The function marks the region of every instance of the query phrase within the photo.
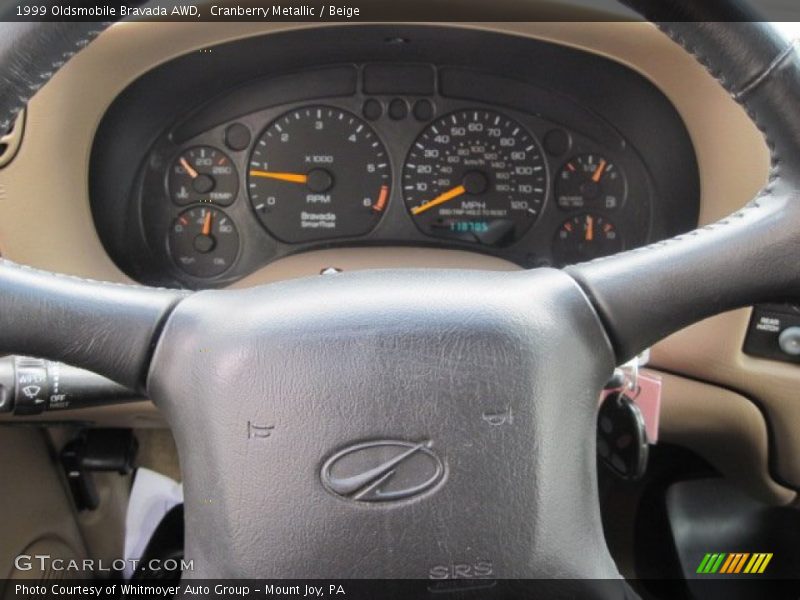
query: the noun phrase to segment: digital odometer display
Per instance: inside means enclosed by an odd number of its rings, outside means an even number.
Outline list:
[[[454,112],[443,117],[426,128],[413,144],[405,163],[402,178],[403,193],[407,208],[418,227],[429,235],[489,245],[506,245],[518,239],[529,229],[541,213],[548,190],[548,175],[546,165],[539,143],[519,122],[492,110],[475,109]]]
[[[389,161],[384,146],[369,126],[351,113],[332,107],[316,106],[296,109],[283,115],[270,124],[257,141],[250,159],[248,175],[248,191],[251,202],[261,222],[274,237],[288,243],[295,243],[332,238],[365,235],[376,225],[388,205],[391,171]]]

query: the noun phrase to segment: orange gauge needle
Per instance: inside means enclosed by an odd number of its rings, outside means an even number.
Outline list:
[[[607,165],[607,161],[603,158],[595,170],[593,174],[591,179],[596,183],[598,183],[602,177]]]
[[[586,226],[585,241],[593,241],[594,237],[594,219],[591,215],[587,215],[586,220]]]
[[[257,170],[250,170],[249,172],[250,176],[273,179],[295,183],[305,184],[308,180],[308,175],[303,174],[280,172],[273,172]]]
[[[198,177],[198,173],[189,163],[183,156],[179,160],[180,163],[185,170],[193,179]]]
[[[206,236],[210,236],[212,227],[212,212],[208,211],[205,215],[202,230],[202,234]]]
[[[378,198],[375,204],[372,205],[372,209],[377,212],[382,212],[386,205],[388,198],[389,189],[387,185],[383,185],[380,189]]]
[[[465,193],[466,189],[462,184],[441,194],[435,198],[418,206],[411,209],[412,215],[417,215],[439,205],[455,198]]]

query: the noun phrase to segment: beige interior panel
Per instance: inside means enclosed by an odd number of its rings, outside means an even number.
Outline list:
[[[770,504],[785,505],[795,501],[797,493],[778,484],[768,475],[768,434],[764,416],[750,400],[743,396],[720,387],[665,373],[657,373],[662,377],[663,389],[659,439],[693,450],[729,479],[738,484],[756,498]]]
[[[290,256],[273,262],[232,285],[233,288],[244,288],[278,281],[319,275],[323,269],[334,268],[344,271],[354,271],[372,269],[413,268],[471,269],[502,271],[519,270],[519,266],[497,257],[455,250],[424,248],[392,247],[375,247],[371,248],[349,248],[314,251]]]
[[[139,442],[139,450],[136,463],[138,467],[143,467],[159,473],[178,481],[182,481],[178,455],[174,439],[169,429],[159,429],[151,428],[137,430],[135,434]]]
[[[44,413],[37,415],[22,417],[15,417],[5,413],[0,414],[0,423],[6,422],[32,424],[58,423],[72,421],[94,427],[117,427],[138,429],[142,428],[159,428],[167,426],[161,414],[152,402],[145,400],[141,401],[95,408],[88,408],[76,410],[67,410]]]
[[[741,309],[711,318],[675,334],[656,346],[652,353],[652,365],[738,390],[755,401],[766,414],[776,449],[775,463],[777,474],[794,487],[800,488],[800,366],[755,358],[741,352],[750,316],[751,309]]]
[[[86,550],[87,556],[106,564],[110,564],[124,555],[123,547],[125,520],[129,494],[132,482],[131,474],[121,475],[116,472],[93,472],[91,476],[97,492],[99,504],[95,510],[77,512],[75,516]],[[60,453],[64,446],[80,433],[80,428],[71,426],[50,426],[45,431],[49,440],[53,455]]]
[[[93,225],[89,206],[87,173],[92,137],[103,114],[115,96],[143,72],[178,55],[237,38],[314,25],[277,23],[129,23],[114,25],[59,73],[30,103],[24,140],[14,161],[0,172],[0,251],[10,259],[33,266],[92,278],[123,282],[128,280],[105,254]],[[708,224],[742,206],[765,183],[770,158],[760,134],[740,108],[695,61],[648,23],[523,23],[457,24],[453,26],[487,29],[543,39],[597,53],[632,67],[654,82],[675,105],[685,121],[696,149],[700,170],[702,196],[700,222]],[[800,368],[747,358],[739,351],[748,314],[746,310],[702,323],[661,342],[654,351],[655,365],[738,389],[757,398],[770,416],[771,427],[777,433],[778,465],[782,476],[800,485],[800,412],[795,391],[800,388]],[[475,268],[502,268],[479,255],[452,253],[365,249],[317,252],[305,257],[291,257],[268,266],[236,285],[249,285],[317,273],[324,265],[347,269],[401,266],[456,266],[469,263]],[[99,410],[51,414],[40,419],[88,419],[99,424],[140,427],[164,425],[150,403],[138,403]],[[691,406],[686,407],[687,421],[691,421]]]
[[[124,475],[114,472],[98,472],[91,474],[96,487],[100,503],[98,509],[91,511],[85,511],[78,513],[78,523],[89,553],[94,559],[99,560],[108,565],[119,558],[124,556],[125,522],[132,481],[132,475]]]
[[[9,131],[4,134],[0,134],[0,169],[7,164],[14,158],[21,144],[23,137],[25,125],[25,110],[23,109],[18,114],[16,120]]]
[[[18,427],[0,427],[0,476],[2,480],[2,492],[0,496],[0,514],[2,518],[2,530],[0,534],[0,589],[4,580],[10,577],[14,568],[14,559],[35,543],[38,550],[46,549],[54,558],[59,556],[85,558],[86,550],[75,519],[75,514],[57,464],[51,456],[44,432],[36,428]]]

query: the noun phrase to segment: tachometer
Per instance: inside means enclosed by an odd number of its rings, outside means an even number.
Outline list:
[[[492,110],[475,109],[455,112],[443,117],[426,128],[413,144],[404,167],[402,183],[406,205],[418,227],[427,234],[490,245],[507,245],[522,236],[537,219],[545,203],[548,172],[538,141],[519,122]]]
[[[385,210],[389,198],[390,168],[386,150],[372,129],[357,117],[337,108],[319,106],[296,109],[283,115],[270,124],[257,141],[250,160],[248,185],[251,202],[261,222],[274,237],[288,243],[294,243],[338,237],[361,236],[372,230]]]

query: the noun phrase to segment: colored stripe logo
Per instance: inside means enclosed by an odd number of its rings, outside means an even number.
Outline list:
[[[773,553],[706,553],[696,571],[699,574],[763,574],[767,566],[773,557]]]

